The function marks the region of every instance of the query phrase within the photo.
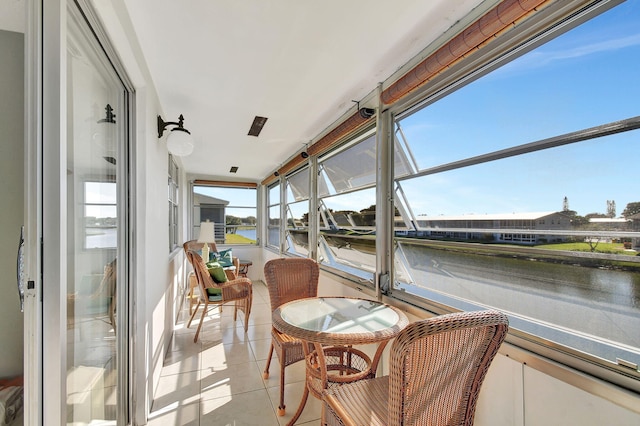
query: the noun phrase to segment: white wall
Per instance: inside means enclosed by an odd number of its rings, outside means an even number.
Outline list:
[[[24,146],[24,94],[23,90],[24,60],[24,34],[0,30],[0,96],[0,181],[0,198],[2,202],[0,213],[0,290],[0,378],[14,377],[23,373],[23,316],[20,310],[16,281],[16,261],[20,231],[20,227],[23,223],[24,187],[24,162],[23,158]]]

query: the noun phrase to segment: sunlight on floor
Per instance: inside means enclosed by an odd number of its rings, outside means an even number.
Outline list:
[[[189,316],[188,307],[183,311],[167,354],[156,391],[148,424],[152,426],[165,425],[258,425],[271,426],[285,425],[296,411],[303,391],[304,381],[304,364],[300,362],[288,367],[286,371],[285,401],[287,405],[287,414],[281,418],[276,415],[279,395],[279,366],[277,360],[272,360],[269,379],[262,378],[270,343],[271,315],[267,288],[260,280],[253,283],[254,294],[248,332],[244,334],[242,313],[238,314],[238,320],[233,322],[233,305],[224,306],[222,313],[214,309],[205,320],[198,343],[192,342],[198,322],[194,319],[190,329],[185,328]],[[316,425],[320,424],[321,403],[311,396],[296,425]]]

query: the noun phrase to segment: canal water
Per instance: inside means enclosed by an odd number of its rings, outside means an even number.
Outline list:
[[[482,306],[494,307],[515,315],[523,320],[520,325],[547,339],[562,343],[571,339],[571,346],[615,360],[618,355],[617,347],[624,347],[632,351],[631,355],[625,350],[621,358],[640,362],[640,273],[625,271],[581,266],[577,264],[562,264],[516,258],[510,258],[455,252],[414,245],[403,245],[403,250],[410,266],[409,272],[413,282],[405,287],[406,291],[422,294],[425,290],[437,294],[451,296],[451,300],[469,301]]]

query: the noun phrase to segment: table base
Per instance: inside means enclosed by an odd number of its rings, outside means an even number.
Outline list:
[[[288,425],[294,425],[304,410],[309,393],[321,400],[323,390],[329,388],[375,376],[375,368],[370,357],[363,352],[350,346],[335,346],[323,347],[318,344],[313,344],[315,350],[311,351],[305,350],[306,378],[305,387],[301,402],[296,412]]]

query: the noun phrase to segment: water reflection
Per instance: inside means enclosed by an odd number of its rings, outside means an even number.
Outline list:
[[[544,323],[568,329],[598,339],[616,342],[636,348],[640,347],[640,286],[640,273],[615,270],[607,270],[571,264],[560,264],[541,261],[456,252],[415,245],[403,245],[402,249],[410,266],[410,272],[415,286],[439,292],[483,305],[490,306]]]

